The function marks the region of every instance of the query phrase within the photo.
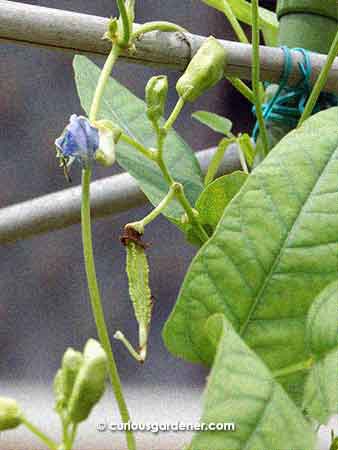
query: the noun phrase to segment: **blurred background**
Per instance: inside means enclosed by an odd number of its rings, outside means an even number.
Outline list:
[[[16,395],[41,424],[47,424],[56,436],[55,418],[52,414],[51,384],[65,349],[70,346],[80,349],[89,337],[97,337],[90,309],[82,256],[80,226],[73,227],[0,247],[0,389],[1,395]],[[60,134],[71,113],[82,114],[73,79],[72,55],[38,48],[22,47],[2,43],[0,51],[0,136],[2,159],[0,166],[0,208],[67,187],[66,181],[56,162],[53,142]],[[185,242],[180,232],[162,217],[149,227],[148,238],[153,243],[149,251],[152,291],[156,299],[147,363],[139,367],[118,341],[113,346],[131,409],[139,417],[198,419],[201,395],[207,374],[205,369],[174,358],[164,348],[161,337],[161,329],[175,302],[178,291],[195,250]],[[137,342],[137,329],[129,299],[125,263],[125,251],[118,241],[123,224],[143,217],[150,209],[148,205],[114,217],[96,221],[93,227],[95,254],[107,321],[112,335],[120,328],[133,342]],[[221,137],[191,119],[191,112],[200,109],[206,109],[229,117],[234,123],[236,131],[250,131],[252,126],[251,108],[227,82],[222,82],[194,105],[186,107],[176,129],[195,151],[215,145]],[[141,0],[137,2],[137,23],[159,19],[176,22],[193,33],[234,40],[234,36],[222,14],[206,6],[199,0]],[[111,0],[50,0],[34,1],[21,2],[103,16],[115,16],[115,2]],[[142,98],[147,80],[159,71],[119,62],[112,75]],[[0,448],[4,450],[18,450],[21,444],[27,450],[31,448],[26,440],[22,443],[22,431],[0,435]],[[81,450],[93,444],[97,450],[98,435],[94,427],[84,433],[93,437],[81,441]],[[112,400],[109,395],[101,410],[110,416]],[[112,438],[106,436],[99,449],[111,448]],[[74,185],[80,182],[80,171],[76,167],[72,172]],[[111,175],[111,171],[96,169],[95,178]],[[178,73],[168,72],[170,83],[174,88]],[[158,443],[153,448],[149,442],[143,446],[146,450],[167,448]],[[275,1],[261,1],[260,5],[275,8]],[[171,108],[177,99],[173,88],[169,102]],[[176,450],[177,438],[170,445],[170,450]],[[122,436],[117,445],[124,446]],[[95,62],[101,66],[102,57]]]

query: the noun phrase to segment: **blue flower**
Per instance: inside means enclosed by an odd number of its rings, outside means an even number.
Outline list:
[[[74,160],[78,161],[84,166],[88,166],[95,158],[95,154],[99,146],[99,130],[91,125],[87,118],[73,114],[70,118],[70,122],[69,123],[60,137],[56,139],[55,144],[57,148],[57,155],[62,161],[64,166],[65,161],[68,167]]]

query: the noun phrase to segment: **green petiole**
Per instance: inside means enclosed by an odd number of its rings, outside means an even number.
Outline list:
[[[229,21],[232,27],[238,38],[241,43],[249,43],[249,41],[243,29],[233,11],[231,7],[227,2],[223,2],[223,11],[225,15]]]
[[[232,77],[227,77],[227,79],[243,96],[253,104],[254,104],[254,95],[252,91],[241,79]]]

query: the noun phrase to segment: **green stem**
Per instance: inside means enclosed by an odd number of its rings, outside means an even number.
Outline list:
[[[196,217],[192,208],[189,201],[186,196],[182,185],[180,185],[180,189],[177,189],[175,194],[177,199],[185,211],[189,220],[190,223],[194,226],[196,234],[197,234],[201,242],[204,243],[208,241],[209,237],[203,227],[199,222]]]
[[[91,168],[84,168],[82,174],[82,201],[81,210],[82,236],[85,264],[91,303],[93,313],[99,338],[102,345],[108,356],[108,369],[111,382],[122,420],[125,423],[129,421],[130,417],[122,391],[122,387],[111,345],[107,328],[105,321],[97,279],[93,253],[90,210],[90,190]],[[126,431],[127,442],[129,450],[135,450],[136,448],[134,437],[131,431]]]
[[[62,418],[62,423],[63,439],[63,443],[65,447],[65,450],[71,450],[71,446],[69,442],[68,430],[69,422],[66,420],[64,415],[62,415],[61,420]]]
[[[157,129],[158,147],[157,151],[152,151],[144,147],[138,142],[123,133],[121,137],[124,141],[133,146],[150,159],[156,162],[163,176],[169,187],[175,189],[175,196],[188,216],[190,222],[196,229],[196,231],[202,243],[206,242],[210,238],[202,226],[198,221],[188,200],[185,195],[183,186],[175,182],[175,181],[169,172],[163,157],[164,144],[167,134],[179,115],[185,103],[183,99],[180,97],[173,111],[163,127]]]
[[[134,40],[138,38],[142,35],[153,31],[172,32],[180,32],[185,33],[189,32],[185,29],[176,24],[164,21],[154,21],[152,22],[148,22],[145,24],[140,26],[132,35],[132,40]]]
[[[98,113],[101,101],[104,91],[105,87],[111,73],[113,67],[120,53],[120,48],[118,45],[114,44],[101,72],[99,80],[96,89],[92,102],[89,115],[89,119],[91,122],[95,121]]]
[[[313,366],[314,361],[312,357],[307,360],[284,368],[273,372],[273,375],[276,379],[276,377],[280,377],[296,373],[301,371],[308,370]]]
[[[175,106],[170,116],[166,122],[163,128],[164,132],[168,132],[175,122],[184,106],[185,102],[183,98],[180,97]]]
[[[184,99],[180,97],[175,106],[171,114],[165,124],[163,128],[158,131],[158,154],[157,163],[170,188],[175,185],[175,196],[185,211],[190,222],[194,226],[199,237],[202,243],[206,242],[210,238],[202,226],[197,220],[189,201],[185,195],[183,186],[175,181],[170,174],[163,157],[164,143],[167,134],[180,114],[185,103]]]
[[[230,23],[240,42],[245,43],[249,43],[249,41],[244,31],[237,18],[233,12],[232,8],[225,2],[223,2],[224,9],[224,13]]]
[[[47,436],[40,430],[34,425],[24,417],[21,417],[22,424],[26,426],[27,429],[37,437],[46,445],[52,450],[56,450],[58,449],[58,445],[51,439]]]
[[[247,174],[249,174],[249,172],[245,157],[245,156],[238,142],[238,153],[241,166],[243,171]]]
[[[164,178],[168,185],[170,187],[175,181],[172,177],[168,170],[163,158],[163,156],[159,151],[157,162],[158,166],[160,169]]]
[[[259,15],[259,0],[252,0],[252,49],[253,53],[252,58],[252,82],[253,88],[254,102],[256,110],[256,114],[258,122],[262,144],[263,152],[265,156],[268,154],[269,145],[268,142],[268,137],[262,110],[261,99],[260,69],[260,52],[259,48],[260,42]]]
[[[125,1],[123,0],[116,0],[122,22],[123,28],[123,37],[119,39],[119,44],[123,47],[127,46],[129,44],[131,27],[127,9],[126,10]]]
[[[175,196],[176,189],[177,183],[173,183],[170,187],[168,192],[162,200],[149,214],[139,221],[128,224],[125,226],[129,226],[133,228],[141,234],[143,234],[145,226],[147,225],[156,219],[171,202]]]
[[[243,96],[253,104],[254,104],[254,95],[252,91],[241,79],[232,77],[227,77],[227,79]]]
[[[171,176],[163,159],[163,151],[161,147],[158,152],[158,158],[157,162],[160,169],[165,179],[169,186],[174,189],[175,197],[179,202],[186,213],[190,223],[194,226],[199,237],[202,243],[206,242],[210,238],[202,226],[197,220],[189,201],[185,195],[183,186],[175,181]]]
[[[82,236],[84,256],[90,300],[99,338],[102,345],[108,356],[108,369],[111,382],[120,413],[123,422],[128,422],[130,418],[126,403],[123,395],[121,381],[117,369],[105,320],[96,274],[92,243],[90,207],[90,190],[91,168],[84,168],[82,174],[82,195],[81,214]],[[120,45],[114,44],[110,53],[101,72],[92,103],[89,116],[90,121],[94,122],[97,116],[105,88],[113,67],[120,53]],[[126,431],[127,446],[129,450],[136,450],[136,443],[132,431]]]
[[[121,140],[128,144],[132,146],[149,159],[153,160],[156,159],[156,154],[149,149],[144,146],[139,142],[134,139],[128,135],[124,133],[122,133],[120,137],[120,141]]]
[[[74,424],[71,432],[70,439],[70,448],[71,450],[73,446],[76,438],[78,424]]]
[[[307,102],[304,110],[300,120],[297,126],[298,129],[304,122],[304,121],[310,117],[321,93],[325,86],[331,68],[335,59],[338,54],[338,31],[337,33],[331,47],[325,64],[321,71],[319,76],[314,86],[310,96]]]

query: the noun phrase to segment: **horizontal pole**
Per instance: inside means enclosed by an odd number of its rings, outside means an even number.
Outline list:
[[[64,228],[74,224],[80,223],[81,193],[81,186],[77,186],[0,209],[0,244],[9,243],[35,235]],[[147,199],[138,186],[137,182],[127,172],[96,181],[91,184],[91,209],[93,219],[111,215],[115,215],[135,207],[139,207],[147,203]],[[232,172],[239,168],[238,154],[236,145],[232,145],[226,153],[223,161],[220,167],[218,175]],[[216,149],[206,149],[196,154],[204,174]]]
[[[4,0],[0,0],[0,40],[14,43],[41,46],[51,49],[60,49],[76,53],[106,55],[110,49],[110,45],[108,41],[101,39],[107,28],[108,19],[101,17],[54,9]],[[136,50],[132,52],[125,51],[122,55],[129,62],[175,69],[180,71],[184,70],[191,58],[202,44],[206,38],[198,35],[175,33],[152,32],[141,37],[136,44]],[[225,75],[250,80],[252,62],[251,45],[222,40],[220,41],[227,51],[228,57],[228,62]],[[261,46],[261,76],[263,80],[278,83],[281,77],[284,65],[284,53],[281,49]],[[312,71],[311,82],[314,83],[326,59],[325,55],[311,53],[311,59]],[[334,93],[338,93],[338,57],[330,72],[325,90]],[[303,60],[299,52],[292,52],[293,67],[290,77],[290,84],[294,84],[300,81],[301,75],[297,64]]]

